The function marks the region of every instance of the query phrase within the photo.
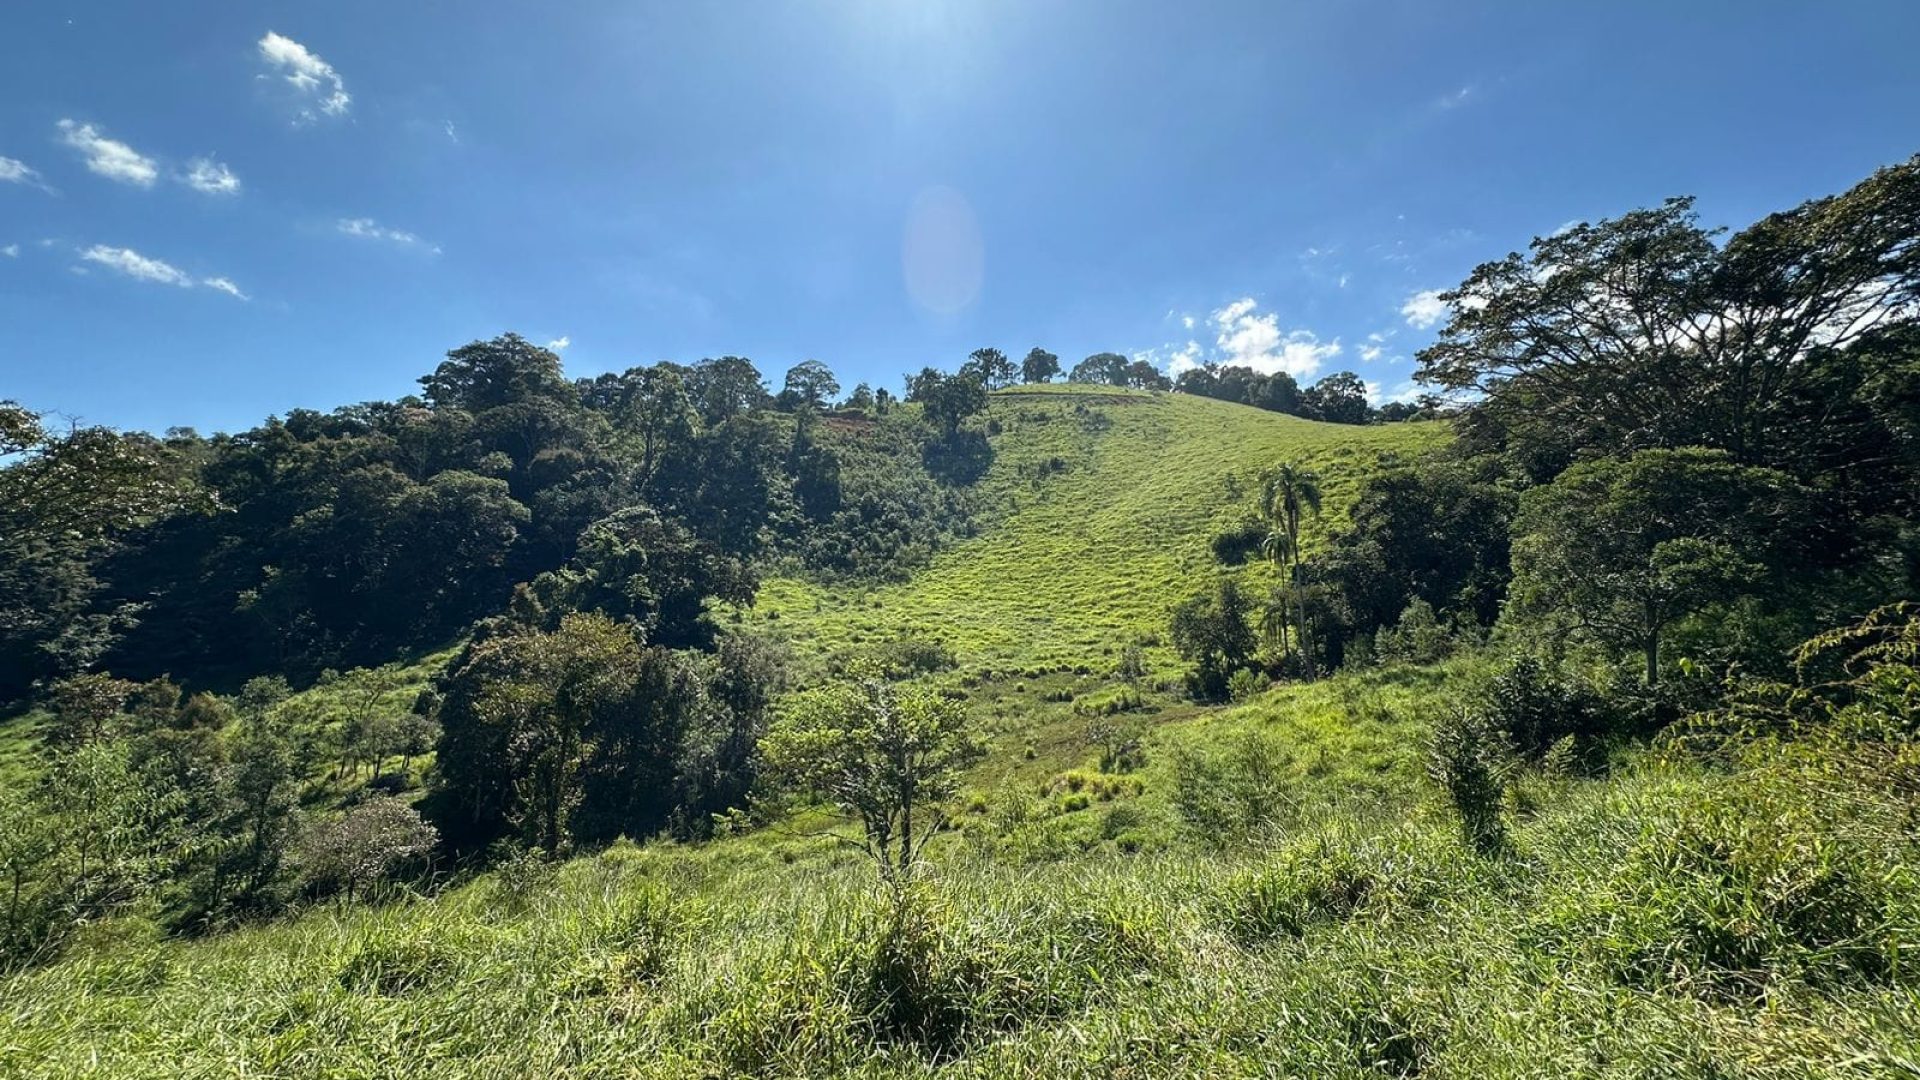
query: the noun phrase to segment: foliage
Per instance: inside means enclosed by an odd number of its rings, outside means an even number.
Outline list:
[[[1763,560],[1792,515],[1792,482],[1772,471],[1739,466],[1721,452],[1694,450],[1645,450],[1624,461],[1603,460],[1576,465],[1552,484],[1527,492],[1515,523],[1515,594],[1521,608],[1538,613],[1568,612],[1578,626],[1611,647],[1641,653],[1649,686],[1659,681],[1662,637],[1670,625],[1707,603],[1755,585],[1766,567]]]
[[[309,890],[343,890],[350,901],[361,888],[372,886],[425,857],[433,849],[438,835],[411,806],[391,798],[374,796],[347,810],[343,815],[311,825],[298,839],[296,857]]]
[[[703,833],[708,816],[738,804],[754,780],[753,748],[782,675],[779,655],[749,642],[730,642],[714,656],[642,645],[631,629],[596,613],[566,615],[552,632],[523,626],[471,643],[435,683],[440,731],[430,813],[449,843],[462,850],[481,849],[512,829],[526,845],[560,853],[582,842],[604,843],[621,836],[646,836],[670,826],[689,834]]]
[[[1251,605],[1233,578],[1222,577],[1213,593],[1190,598],[1175,609],[1170,624],[1170,635],[1179,654],[1193,665],[1187,677],[1188,692],[1199,700],[1220,700],[1228,696],[1229,682],[1234,673],[1245,668],[1254,655],[1256,643],[1249,619]]]
[[[1532,242],[1529,253],[1481,265],[1459,288],[1443,295],[1451,314],[1438,343],[1419,353],[1420,381],[1488,395],[1487,417],[1510,440],[1550,446],[1586,445],[1619,455],[1650,447],[1706,446],[1724,450],[1740,465],[1780,466],[1796,457],[1810,433],[1798,405],[1836,358],[1890,325],[1913,318],[1910,306],[1920,281],[1920,158],[1880,170],[1848,191],[1767,217],[1721,243],[1697,223],[1690,198],[1593,224],[1583,223]]]
[[[959,772],[985,755],[985,746],[968,726],[965,711],[946,698],[923,688],[873,681],[833,684],[797,694],[781,711],[761,745],[768,770],[777,781],[791,789],[821,796],[857,819],[863,832],[859,844],[874,860],[884,880],[896,884],[909,878],[943,819],[939,804],[958,792]]]
[[[99,427],[71,427],[62,433],[48,424],[46,416],[0,399],[0,654],[0,703],[18,698],[33,682],[76,672],[97,660],[138,614],[138,604],[102,602],[102,586],[93,570],[98,559],[120,547],[137,527],[186,511],[212,508],[214,502],[192,482],[174,448],[143,435],[123,434]]]
[[[1445,792],[1460,820],[1461,833],[1468,844],[1483,855],[1495,855],[1507,849],[1508,831],[1502,806],[1514,768],[1513,752],[1505,736],[1483,712],[1456,708],[1446,713],[1435,726],[1427,751],[1427,774]]]
[[[1030,350],[1021,365],[1021,377],[1023,382],[1029,384],[1045,384],[1061,373],[1061,369],[1058,356],[1037,346]]]

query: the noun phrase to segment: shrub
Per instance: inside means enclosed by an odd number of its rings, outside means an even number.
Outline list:
[[[1506,736],[1517,752],[1531,760],[1537,760],[1562,739],[1589,740],[1608,731],[1606,703],[1594,691],[1536,656],[1529,654],[1516,657],[1490,680],[1482,696],[1486,720]]]
[[[1233,702],[1244,702],[1256,696],[1267,688],[1268,683],[1265,677],[1251,668],[1242,668],[1233,672],[1227,681],[1227,695]]]
[[[1211,550],[1216,561],[1225,565],[1242,565],[1260,553],[1268,531],[1267,525],[1257,517],[1247,516],[1215,534],[1210,542]]]
[[[1102,772],[1124,772],[1139,768],[1143,762],[1142,744],[1144,732],[1140,725],[1108,716],[1098,716],[1087,725],[1087,742],[1099,751],[1099,766]]]
[[[436,843],[437,833],[413,808],[390,797],[376,795],[349,809],[342,815],[310,826],[298,844],[298,860],[307,888],[318,891],[344,890],[351,900],[360,886],[376,884],[422,861]]]
[[[354,952],[340,970],[338,980],[343,987],[357,992],[396,996],[420,989],[446,978],[456,960],[452,952],[431,939],[410,936],[406,937],[379,937],[367,942]]]
[[[1287,777],[1293,763],[1291,755],[1275,740],[1249,731],[1223,749],[1204,752],[1180,751],[1173,759],[1174,781],[1170,799],[1182,823],[1196,837],[1209,844],[1224,845],[1246,841],[1293,817],[1297,805],[1288,790]]]
[[[1505,735],[1482,712],[1458,709],[1446,714],[1435,727],[1427,750],[1427,775],[1444,790],[1459,816],[1465,840],[1482,854],[1492,855],[1505,849],[1508,835],[1501,808],[1515,760]]]
[[[1280,936],[1299,937],[1317,923],[1344,920],[1367,902],[1378,884],[1374,872],[1350,847],[1317,840],[1288,846],[1271,865],[1231,878],[1214,902],[1215,914],[1230,937],[1243,945],[1254,945]]]
[[[957,666],[958,660],[951,647],[942,639],[903,633],[893,639],[871,647],[868,651],[868,657],[875,666],[879,677],[894,680],[906,679],[952,669]]]
[[[1393,627],[1381,629],[1375,637],[1374,650],[1376,658],[1383,663],[1399,662],[1417,664],[1430,664],[1446,658],[1454,651],[1454,637],[1450,628],[1440,623],[1431,605],[1423,599],[1415,598],[1403,611]]]

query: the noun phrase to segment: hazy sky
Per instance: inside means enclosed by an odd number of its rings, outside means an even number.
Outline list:
[[[451,347],[509,330],[558,348],[574,376],[666,359],[749,355],[772,380],[804,357],[896,390],[904,370],[957,365],[974,346],[1146,355],[1164,366],[1216,358],[1313,377],[1352,369],[1386,397],[1407,393],[1411,355],[1435,330],[1424,294],[1560,225],[1694,193],[1708,222],[1735,225],[1832,191],[1920,150],[1920,3],[1401,3],[845,2],[17,2],[0,11],[0,397],[121,427],[238,429],[295,406],[324,407],[408,393]]]

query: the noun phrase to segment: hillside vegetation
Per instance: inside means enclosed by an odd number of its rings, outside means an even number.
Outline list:
[[[1066,386],[1005,390],[993,395],[988,421],[999,426],[993,466],[982,483],[982,500],[994,520],[976,537],[948,547],[907,582],[861,589],[836,588],[786,576],[765,583],[750,618],[784,634],[802,655],[826,657],[904,632],[944,639],[964,664],[994,672],[1096,663],[1130,641],[1164,637],[1168,615],[1191,581],[1212,574],[1211,538],[1249,512],[1262,471],[1279,461],[1301,462],[1324,476],[1328,512],[1320,528],[1337,528],[1359,482],[1385,453],[1408,458],[1445,440],[1442,424],[1418,423],[1358,427],[1319,423],[1188,395]],[[1162,646],[1153,654],[1171,668],[1172,649]]]
[[[1920,338],[1920,157],[1727,236],[1699,226],[1686,199],[1542,237],[1439,297],[1447,318],[1418,375],[1457,399],[1375,411],[1350,372],[1313,384],[1212,364],[1171,380],[1144,361],[1098,352],[1070,369],[1039,347],[1018,364],[994,347],[908,377],[903,400],[802,361],[777,392],[740,356],[567,380],[555,355],[511,334],[451,351],[412,398],[274,418],[241,436],[57,430],[16,404],[0,411],[0,791],[0,1076],[366,1077],[1920,1077]]]

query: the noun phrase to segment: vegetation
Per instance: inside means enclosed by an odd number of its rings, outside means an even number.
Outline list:
[[[1116,353],[1088,356],[1057,386],[1058,359],[1036,347],[1020,365],[994,347],[908,379],[904,403],[803,361],[775,392],[738,356],[567,381],[555,356],[511,335],[452,351],[412,399],[280,418],[242,436],[63,434],[10,406],[0,476],[0,650],[15,707],[0,740],[0,1063],[17,1075],[1264,1076],[1892,1076],[1916,1071],[1920,1019],[1909,947],[1920,913],[1917,582],[1920,158],[1723,239],[1698,228],[1684,199],[1541,239],[1445,294],[1452,313],[1422,372],[1465,397],[1449,420],[1374,425],[1347,380],[1258,392],[1334,424],[1237,404],[1253,383],[1224,368],[1174,386]]]

